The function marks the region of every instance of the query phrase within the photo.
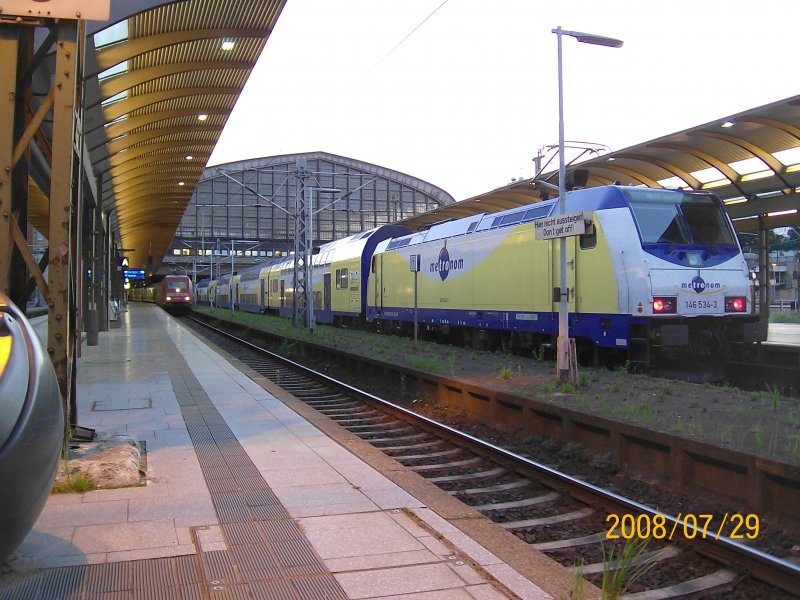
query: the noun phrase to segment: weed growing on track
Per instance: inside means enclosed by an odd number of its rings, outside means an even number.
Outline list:
[[[513,376],[513,369],[508,366],[502,366],[499,371],[498,377],[503,380],[510,380]]]
[[[606,551],[606,545],[602,544],[603,555],[602,594],[603,600],[615,600],[623,596],[634,582],[641,577],[657,563],[653,562],[646,562],[642,564],[638,562],[644,553],[651,538],[634,538],[625,541],[621,550],[616,551],[613,542]]]

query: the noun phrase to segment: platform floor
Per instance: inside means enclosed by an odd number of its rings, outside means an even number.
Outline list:
[[[78,363],[78,423],[102,433],[124,432],[146,442],[147,486],[51,496],[34,528],[0,573],[0,598],[230,598],[491,600],[505,598],[543,599],[553,597],[453,524],[453,520],[403,488],[320,429],[313,417],[277,398],[266,382],[251,378],[155,306],[134,304],[122,315],[121,326],[101,334],[98,347],[84,347]]]

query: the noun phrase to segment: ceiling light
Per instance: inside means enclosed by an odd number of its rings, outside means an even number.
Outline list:
[[[223,40],[222,44],[221,45],[221,49],[224,51],[230,51],[234,49],[235,43],[233,40]]]
[[[744,203],[748,201],[748,197],[736,197],[738,198],[727,199],[729,200],[724,200],[724,204],[727,206],[728,205],[739,204]]]
[[[727,178],[713,181],[703,184],[701,189],[710,189],[720,187],[727,185],[731,183]]]
[[[720,126],[723,128],[729,128],[734,126],[735,124],[734,122],[730,121],[726,121]]]
[[[185,184],[185,182],[183,181],[179,181],[178,184],[178,186],[184,186]]]
[[[208,115],[204,113],[200,113],[197,117],[199,121],[204,121],[208,119]]]
[[[774,173],[771,169],[748,174],[741,177],[741,182],[746,182],[764,178],[774,175]]]
[[[186,155],[185,159],[189,161],[193,160],[193,155]]]
[[[790,209],[792,210],[787,210],[778,212],[768,213],[767,214],[768,217],[782,216],[783,215],[794,214],[798,212],[798,210],[796,209]]]

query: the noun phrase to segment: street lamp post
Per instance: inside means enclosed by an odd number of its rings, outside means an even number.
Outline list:
[[[559,137],[559,214],[566,214],[566,176],[563,95],[562,36],[566,35],[574,38],[583,43],[618,48],[624,44],[621,40],[580,32],[564,30],[559,26],[551,32],[557,35],[558,79]],[[559,381],[563,384],[570,378],[570,359],[568,313],[567,255],[567,244],[566,237],[560,237],[560,260],[559,321],[557,349],[557,369]]]

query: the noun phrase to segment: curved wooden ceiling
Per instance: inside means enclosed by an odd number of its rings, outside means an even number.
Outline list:
[[[187,0],[162,3],[94,30],[87,40],[85,142],[98,183],[104,210],[112,211],[112,222],[131,267],[155,271],[160,264],[222,130],[285,4],[285,0]]]

